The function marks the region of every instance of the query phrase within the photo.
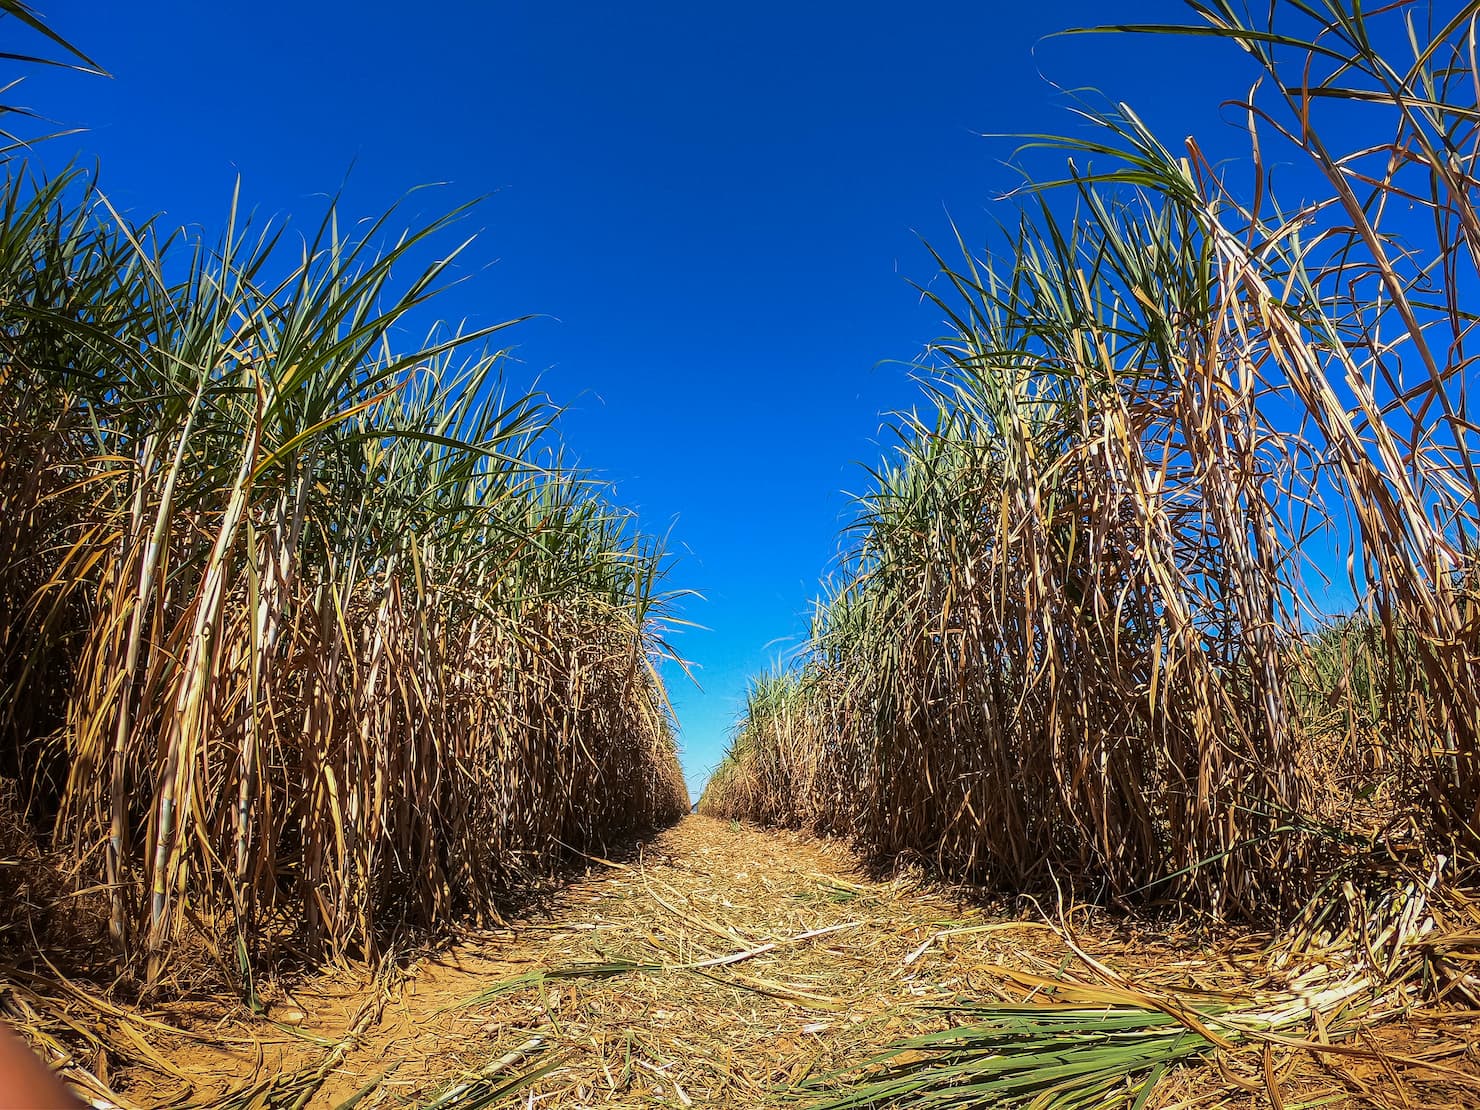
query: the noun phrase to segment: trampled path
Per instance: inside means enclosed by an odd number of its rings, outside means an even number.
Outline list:
[[[347,970],[326,972],[276,998],[263,1022],[197,1014],[188,1021],[199,1039],[170,1045],[158,1068],[118,1076],[118,1089],[147,1106],[187,1100],[197,1105],[344,1107],[469,1106],[758,1107],[806,1105],[785,1096],[795,1084],[865,1060],[903,1036],[943,1027],[943,1015],[929,1003],[1024,997],[1002,969],[1053,977],[1098,958],[1161,986],[1219,987],[1244,974],[1229,961],[1254,942],[1223,933],[1213,957],[1205,939],[1179,931],[1076,916],[1073,942],[1041,917],[976,906],[914,880],[871,881],[841,846],[693,815],[621,861],[592,860],[589,872],[507,927],[483,932],[408,964],[393,980],[373,983]],[[1202,1067],[1168,1077],[1153,1106],[1267,1105],[1259,1093],[1261,1060],[1227,1061],[1216,1083]],[[1369,1105],[1352,1097],[1358,1083],[1383,1085],[1377,1066],[1343,1077],[1295,1051],[1276,1059],[1287,1095],[1333,1098],[1322,1105]]]

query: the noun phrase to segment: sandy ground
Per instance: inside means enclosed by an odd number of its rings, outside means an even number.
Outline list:
[[[618,860],[591,859],[588,872],[502,928],[463,936],[457,943],[412,959],[380,981],[352,968],[330,969],[276,994],[264,1020],[220,1003],[182,1004],[139,1019],[119,1018],[147,1048],[107,1079],[123,1099],[136,1106],[311,1107],[756,1107],[805,1106],[787,1090],[867,1059],[903,1036],[944,1027],[949,1017],[931,1006],[965,998],[1021,1000],[1025,992],[1003,970],[1051,978],[1096,975],[1085,958],[1168,992],[1271,986],[1258,978],[1260,938],[1245,934],[1201,935],[1186,925],[1134,923],[1107,914],[1071,913],[1062,926],[1028,907],[982,906],[907,874],[886,882],[865,877],[841,845],[694,816]],[[1480,1027],[1474,1014],[1418,1014],[1379,1033],[1383,1046],[1418,1064],[1394,1067],[1361,1058],[1291,1049],[1240,1052],[1168,1075],[1150,1106],[1480,1106]]]

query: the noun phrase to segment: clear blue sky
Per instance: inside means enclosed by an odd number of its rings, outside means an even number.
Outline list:
[[[577,456],[616,484],[617,496],[681,553],[668,585],[702,592],[682,613],[705,628],[676,638],[704,689],[669,674],[694,796],[721,753],[749,676],[801,642],[818,580],[835,559],[849,498],[881,448],[881,414],[916,399],[904,367],[941,328],[908,284],[933,273],[918,236],[945,244],[952,216],[977,243],[1006,212],[994,198],[1018,179],[1004,164],[1014,143],[979,134],[1073,129],[1058,87],[1094,87],[1131,104],[1171,139],[1187,133],[1240,146],[1218,106],[1250,83],[1226,49],[1119,37],[1039,41],[1071,25],[1183,18],[1188,10],[1171,0],[1009,3],[519,3],[308,0],[246,4],[40,0],[43,16],[112,73],[111,80],[35,71],[12,101],[33,104],[60,122],[89,129],[42,149],[42,163],[57,167],[74,153],[101,166],[103,187],[120,209],[218,231],[238,174],[247,206],[309,227],[343,183],[345,216],[373,216],[421,183],[448,183],[411,199],[407,219],[487,194],[471,225],[482,232],[462,268],[469,278],[438,302],[438,315],[477,324],[540,312],[514,335],[521,373],[570,407],[561,432]]]

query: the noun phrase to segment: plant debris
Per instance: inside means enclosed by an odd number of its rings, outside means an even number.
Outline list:
[[[258,1018],[228,998],[172,1002],[102,1020],[80,996],[50,995],[27,1032],[50,1029],[77,1086],[122,1107],[390,1108],[727,1106],[752,1107],[856,1106],[859,1079],[931,1061],[986,1058],[983,1030],[1011,1048],[1021,1082],[1030,1082],[1032,1056],[1055,1051],[1092,1060],[1108,1022],[1138,1066],[1105,1078],[1133,1104],[1148,1061],[1157,1074],[1143,1108],[1272,1106],[1271,1084],[1286,1106],[1463,1106],[1479,1098],[1480,1014],[1464,994],[1374,990],[1366,965],[1340,965],[1341,938],[1301,939],[1315,962],[1301,962],[1274,935],[1125,916],[1077,905],[1049,918],[1028,902],[982,901],[967,890],[932,884],[911,870],[892,878],[867,877],[841,843],[694,816],[621,859],[591,859],[590,872],[504,928],[474,932],[409,960],[394,976],[341,967],[262,987],[267,1011]],[[1443,927],[1430,928],[1408,955],[1472,990],[1480,943],[1480,917],[1458,928],[1462,904],[1445,902]],[[74,1027],[105,1027],[128,1028],[147,1051],[110,1032],[106,1083],[78,1083],[89,1065]],[[302,1013],[296,1026],[280,1021],[290,1007]]]

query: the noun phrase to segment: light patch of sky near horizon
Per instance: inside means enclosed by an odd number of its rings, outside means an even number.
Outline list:
[[[981,134],[1076,130],[1063,89],[1090,86],[1131,104],[1169,140],[1194,132],[1210,150],[1243,151],[1238,119],[1219,104],[1248,90],[1250,73],[1226,47],[1121,36],[1043,39],[1076,24],[1178,20],[1191,14],[1172,0],[1039,3],[650,5],[336,2],[223,6],[172,1],[136,6],[90,1],[56,5],[43,14],[112,73],[108,80],[52,72],[28,77],[29,100],[58,122],[88,128],[43,149],[43,164],[96,159],[112,202],[136,215],[164,212],[166,224],[221,229],[237,177],[247,206],[310,228],[336,190],[345,215],[375,215],[423,183],[447,183],[406,199],[407,220],[486,195],[469,225],[481,235],[458,264],[464,280],[431,306],[438,317],[477,326],[532,312],[540,315],[514,332],[516,384],[536,381],[563,405],[562,437],[677,554],[667,585],[703,596],[681,600],[673,644],[691,662],[702,689],[666,667],[694,796],[721,755],[749,677],[802,644],[819,581],[836,559],[850,501],[888,441],[884,414],[919,400],[908,367],[943,325],[909,282],[929,282],[933,267],[918,239],[948,243],[953,219],[973,245],[1012,213],[995,199],[1021,179],[1006,163],[1015,142]]]

